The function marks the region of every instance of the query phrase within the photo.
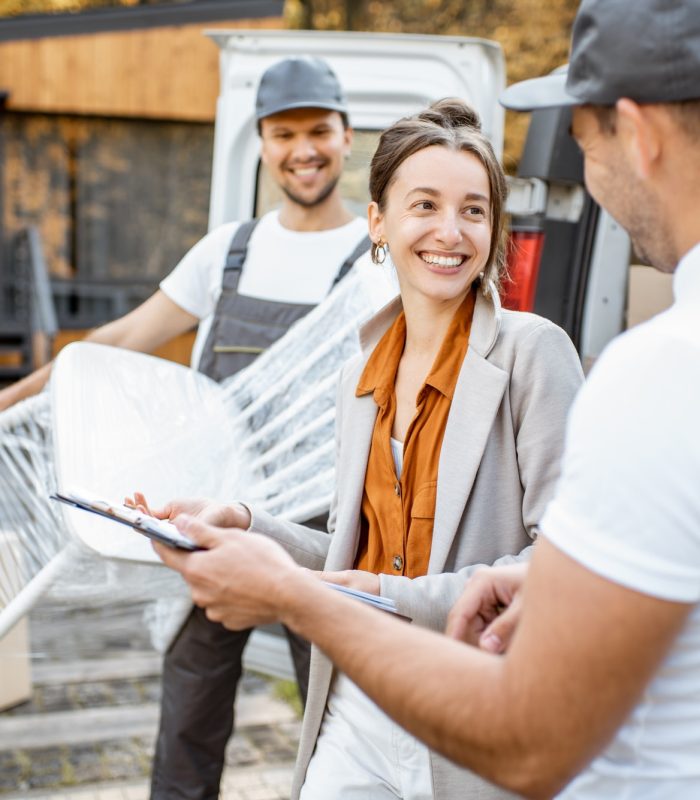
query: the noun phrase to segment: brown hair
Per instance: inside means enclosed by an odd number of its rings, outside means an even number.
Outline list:
[[[700,128],[700,100],[692,99],[691,100],[647,105],[658,105],[666,109],[683,134],[693,143],[697,141],[697,132]],[[601,132],[607,135],[615,135],[617,127],[617,111],[615,106],[609,106],[587,105],[596,118]]]
[[[384,211],[388,191],[393,182],[398,168],[408,157],[421,150],[435,145],[472,154],[480,161],[487,173],[490,187],[491,239],[489,255],[484,272],[484,289],[490,280],[498,287],[500,278],[505,270],[504,209],[507,190],[505,176],[489,141],[482,132],[478,114],[462,100],[455,98],[446,98],[435,103],[420,113],[399,120],[383,132],[371,163],[369,185],[371,199]],[[372,243],[372,253],[374,257],[377,245]]]

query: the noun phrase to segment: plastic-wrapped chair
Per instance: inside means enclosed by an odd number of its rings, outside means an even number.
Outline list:
[[[141,489],[155,506],[177,496],[207,496],[218,500],[245,499],[286,518],[301,522],[327,510],[334,487],[333,435],[336,381],[341,364],[359,351],[357,327],[396,293],[392,268],[379,269],[366,259],[316,308],[248,368],[221,385],[185,367],[142,354],[88,343],[72,344],[61,352],[53,369],[50,391],[0,415],[0,529],[13,532],[12,573],[22,577],[10,586],[0,561],[0,636],[47,590],[56,598],[88,602],[145,599],[158,601],[149,614],[152,639],[159,650],[166,646],[189,604],[181,579],[160,566],[148,540],[129,529],[81,511],[50,503],[48,495],[57,488],[81,487],[114,501]]]

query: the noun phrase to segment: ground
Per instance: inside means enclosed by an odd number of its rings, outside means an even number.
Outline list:
[[[71,798],[75,800],[140,800],[148,797],[148,786],[160,695],[160,656],[153,651],[141,621],[142,607],[136,604],[94,609],[43,603],[30,616],[33,689],[32,700],[0,714],[0,800]],[[239,692],[236,734],[228,746],[222,792],[223,800],[279,800],[288,797],[300,726],[298,713],[288,699],[289,688],[256,673],[245,673]]]

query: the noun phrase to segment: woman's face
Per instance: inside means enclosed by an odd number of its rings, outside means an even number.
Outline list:
[[[475,279],[487,264],[491,239],[491,215],[488,173],[476,156],[466,152],[454,151],[442,146],[431,146],[413,154],[400,165],[388,190],[384,213],[380,212],[375,202],[369,206],[370,233],[374,241],[381,239],[388,244],[392,260],[397,270],[402,296],[419,294],[436,301],[447,301],[464,297]]]

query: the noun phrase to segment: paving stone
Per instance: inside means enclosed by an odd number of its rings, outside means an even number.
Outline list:
[[[246,736],[237,733],[231,740],[228,745],[225,756],[225,763],[230,766],[246,766],[257,763],[261,760],[261,753],[259,749],[253,745]]]
[[[257,787],[251,787],[243,790],[243,795],[246,800],[279,800],[279,796],[276,790],[266,786],[259,786]]]
[[[30,701],[0,715],[0,759],[0,800],[148,800],[155,724],[161,694],[160,657],[150,649],[141,619],[142,607],[137,604],[127,611],[128,625],[118,618],[115,631],[107,630],[118,612],[107,609],[66,609],[58,605],[32,611],[32,654],[41,659],[33,664],[34,690]],[[237,730],[228,747],[220,800],[277,800],[288,797],[300,725],[290,707],[275,696],[274,684],[265,676],[245,671],[239,689]],[[17,733],[27,736],[26,744],[18,746]],[[110,718],[116,732],[112,734],[104,727]],[[30,741],[32,724],[41,735]],[[80,661],[71,661],[76,650],[82,653]],[[132,638],[128,631],[137,629],[138,635]]]
[[[116,789],[112,789],[100,790],[97,794],[97,800],[124,800],[124,795],[121,789]]]
[[[281,722],[277,725],[277,729],[282,733],[294,739],[298,740],[301,731],[302,723],[300,719],[291,721]]]
[[[46,686],[36,693],[35,701],[38,708],[41,712],[51,712],[68,710],[74,707],[75,702],[69,691],[69,686]]]
[[[151,680],[141,682],[140,687],[142,701],[147,703],[160,704],[162,692],[162,686],[160,680],[156,679],[149,679]]]
[[[0,793],[14,791],[25,786],[23,779],[23,772],[19,765],[13,763],[11,764],[4,764],[0,769]]]
[[[124,793],[126,800],[148,800],[149,788],[145,786],[134,786],[124,788]]]
[[[116,703],[113,689],[111,684],[99,682],[95,683],[72,684],[67,687],[69,696],[73,702],[69,708],[77,709],[96,708],[108,707]]]

